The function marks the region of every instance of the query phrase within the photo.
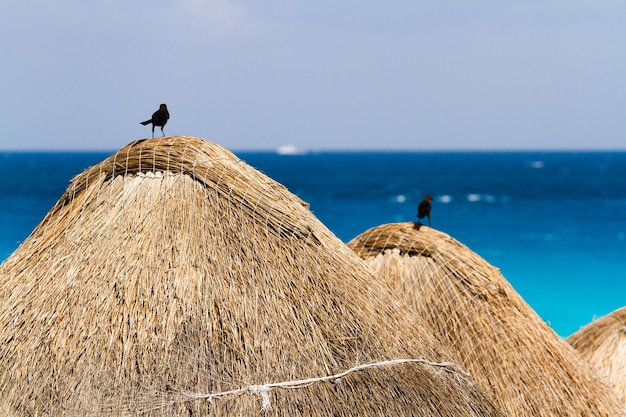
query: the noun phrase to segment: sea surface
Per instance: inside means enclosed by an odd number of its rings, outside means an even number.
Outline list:
[[[369,228],[385,223],[416,220],[416,206],[427,193],[433,196],[432,227],[451,235],[497,267],[521,295],[559,335],[566,337],[584,325],[626,304],[626,153],[610,152],[372,152],[326,152],[286,155],[270,152],[234,152],[243,160],[283,184],[309,204],[314,214],[345,243]],[[72,177],[107,157],[111,153],[0,153],[0,261],[9,256],[42,219],[68,186]]]

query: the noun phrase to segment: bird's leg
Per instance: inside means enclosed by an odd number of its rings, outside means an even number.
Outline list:
[[[165,137],[164,131],[162,126],[161,129],[163,137]]]
[[[152,127],[152,138],[154,138],[154,124]]]

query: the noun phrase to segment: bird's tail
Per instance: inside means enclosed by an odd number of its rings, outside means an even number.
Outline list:
[[[146,125],[152,122],[152,120],[148,120],[146,121],[140,123],[140,124],[145,126]]]

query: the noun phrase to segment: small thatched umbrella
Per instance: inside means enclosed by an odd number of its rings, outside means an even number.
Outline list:
[[[570,336],[567,340],[581,355],[588,362],[594,367],[599,375],[611,386],[618,397],[626,404],[626,307],[622,307],[603,317],[592,322]]]
[[[497,269],[448,235],[426,227],[416,228],[412,222],[378,226],[365,232],[348,243],[396,293],[404,297],[409,309],[422,315],[442,341],[459,354],[464,365],[485,390],[491,393],[493,401],[509,416],[616,416],[624,414],[621,405],[594,374],[592,370],[568,344],[557,336],[518,295]]]
[[[64,195],[22,245],[0,267],[0,397],[7,415],[25,416],[44,415],[171,415],[364,416],[368,415],[461,416],[500,415],[463,370],[454,364],[416,315],[403,315],[390,290],[379,284],[361,260],[316,220],[304,203],[279,184],[245,164],[225,149],[198,138],[169,137],[135,142],[75,178]]]

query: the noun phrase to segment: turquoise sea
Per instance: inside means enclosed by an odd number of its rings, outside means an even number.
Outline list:
[[[556,332],[565,337],[591,321],[626,304],[626,153],[611,152],[324,152],[282,156],[274,152],[235,152],[240,158],[283,184],[309,204],[315,215],[342,240],[347,241],[369,228],[384,223],[415,220],[416,206],[426,193],[433,195],[432,226],[456,238],[498,268],[520,294]],[[63,193],[74,175],[107,157],[109,153],[0,153],[0,261],[8,257],[29,234]]]

